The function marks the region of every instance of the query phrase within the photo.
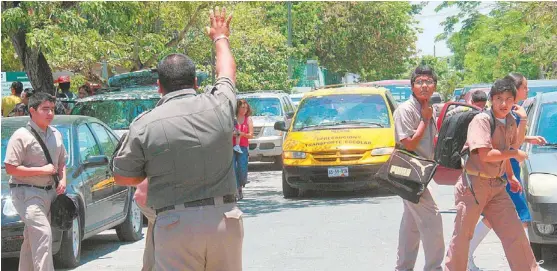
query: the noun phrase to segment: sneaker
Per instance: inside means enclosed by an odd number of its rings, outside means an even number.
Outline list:
[[[470,271],[480,271],[482,270],[478,268],[475,264],[473,258],[469,258],[468,261],[468,265],[467,270]]]
[[[243,153],[243,151],[241,149],[239,145],[236,145],[233,147],[234,151],[235,151],[239,153]]]

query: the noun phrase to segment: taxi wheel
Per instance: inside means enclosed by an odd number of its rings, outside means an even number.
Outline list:
[[[71,229],[63,232],[62,236],[61,245],[59,252],[55,256],[55,263],[61,267],[68,268],[74,268],[79,266],[80,258],[82,236],[81,235],[82,231],[81,230],[81,213],[74,220]]]
[[[294,188],[289,185],[286,180],[286,176],[284,171],[283,169],[282,176],[282,187],[284,198],[293,198],[298,197],[299,193],[299,189]]]
[[[143,215],[136,202],[132,197],[130,201],[130,204],[126,218],[124,222],[116,227],[116,232],[119,240],[126,242],[134,242],[140,240],[143,236],[142,232],[143,226]]]

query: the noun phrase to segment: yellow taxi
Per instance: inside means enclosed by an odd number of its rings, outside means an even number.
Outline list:
[[[283,147],[283,159],[282,182],[283,193],[286,198],[297,197],[300,191],[307,190],[348,191],[373,188],[379,185],[373,176],[388,159],[395,147],[393,113],[396,107],[396,101],[387,89],[360,85],[321,89],[307,93],[301,101],[291,122],[287,123],[282,121],[276,122],[274,128],[286,132]]]

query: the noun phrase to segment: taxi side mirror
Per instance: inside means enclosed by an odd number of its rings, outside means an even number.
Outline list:
[[[109,161],[108,157],[105,155],[100,155],[96,156],[92,156],[87,159],[84,163],[83,165],[85,168],[90,167],[101,166],[108,165]]]
[[[274,128],[275,130],[287,132],[288,130],[286,126],[286,123],[283,121],[277,121],[276,123],[275,121]]]

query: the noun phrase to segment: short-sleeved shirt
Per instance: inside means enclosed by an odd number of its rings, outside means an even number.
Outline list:
[[[8,117],[9,113],[14,109],[16,105],[22,102],[21,98],[19,96],[13,95],[12,95],[2,98],[2,107],[3,115],[4,117]]]
[[[36,167],[41,167],[48,164],[46,157],[39,143],[27,128],[23,127],[15,131],[8,141],[4,163],[15,166]],[[55,128],[50,126],[46,128],[46,132],[42,130],[32,121],[28,123],[40,136],[49,151],[54,166],[58,168],[65,166],[66,162],[66,150],[63,144],[63,139],[61,133]],[[31,184],[41,186],[54,185],[53,177],[44,175],[44,176],[21,177],[11,176],[9,183],[16,183]]]
[[[132,122],[127,136],[113,160],[113,169],[116,174],[128,177],[148,177],[147,207],[156,209],[201,199],[234,194],[236,190],[236,184],[232,161],[232,142],[233,122],[236,106],[236,96],[233,83],[229,78],[221,77],[216,81],[215,88],[199,95],[192,89],[174,91],[163,96],[155,108]]]
[[[399,105],[394,112],[395,130],[395,139],[397,143],[401,144],[401,141],[406,138],[411,138],[415,133],[421,121],[421,103],[412,95],[409,100],[406,101]],[[433,116],[436,114],[434,113],[415,151],[419,155],[430,160],[434,158],[434,139],[437,133],[437,128]]]
[[[492,137],[491,134],[491,114],[484,112],[475,116],[468,126],[468,136],[464,148],[468,148],[470,152],[470,155],[466,163],[465,169],[477,172],[480,172],[489,176],[502,176],[505,172],[505,165],[504,161],[490,162],[481,162],[479,155],[477,150],[481,148],[496,149],[502,151],[510,150],[511,145],[515,143],[517,139],[516,135],[517,131],[516,121],[510,113],[506,117],[506,125],[499,121],[495,121],[495,129]]]
[[[21,115],[29,115],[28,106],[22,102],[18,104],[14,107],[14,108],[9,114],[10,118],[12,116],[18,116],[18,112],[20,116]]]

